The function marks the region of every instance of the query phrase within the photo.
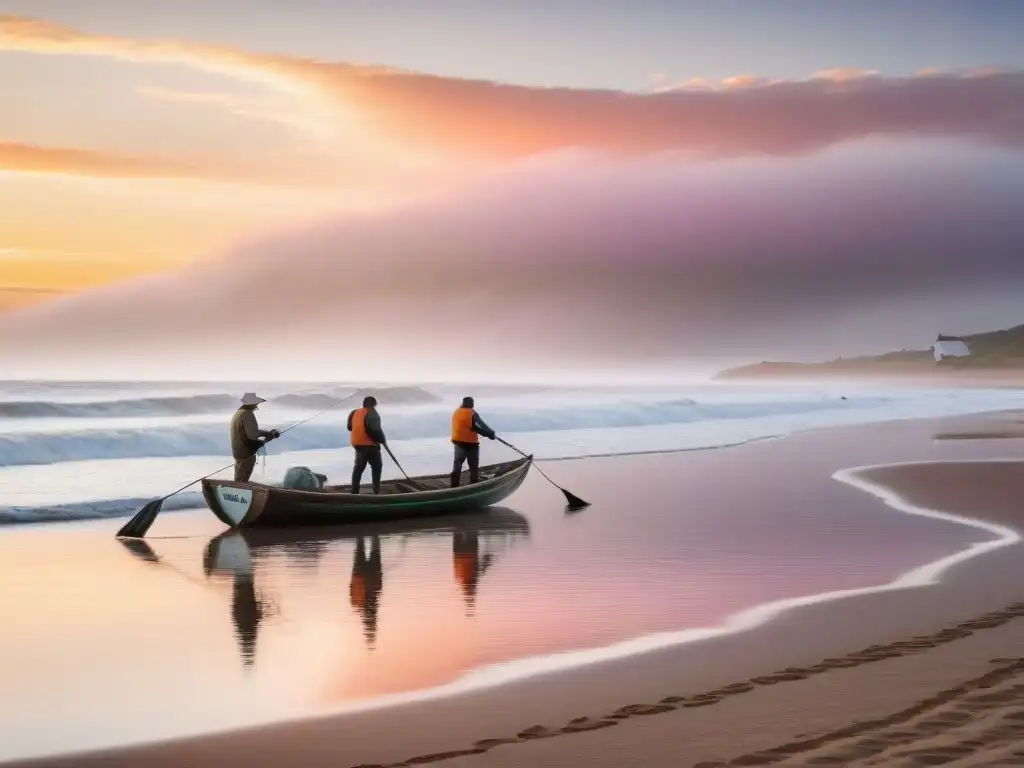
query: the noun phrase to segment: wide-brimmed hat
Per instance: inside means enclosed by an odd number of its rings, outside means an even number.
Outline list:
[[[244,406],[254,406],[266,402],[266,400],[257,396],[254,392],[246,392],[241,399],[241,404]]]

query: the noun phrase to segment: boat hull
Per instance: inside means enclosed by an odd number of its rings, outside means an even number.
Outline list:
[[[532,456],[520,460],[480,467],[481,482],[454,487],[443,487],[448,475],[435,475],[412,478],[416,485],[429,488],[415,491],[404,479],[382,482],[380,495],[371,492],[351,494],[346,487],[314,492],[288,489],[248,482],[244,483],[225,480],[202,480],[202,491],[207,504],[217,517],[231,528],[272,528],[351,524],[455,514],[479,510],[499,503],[516,491],[525,479],[532,462]]]

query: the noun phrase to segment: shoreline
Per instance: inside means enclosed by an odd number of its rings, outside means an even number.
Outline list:
[[[917,587],[934,584],[952,567],[966,565],[984,555],[1021,543],[1020,531],[1000,524],[911,503],[899,492],[864,477],[876,471],[941,464],[1022,464],[1020,458],[949,461],[916,461],[852,467],[833,473],[833,480],[869,494],[892,509],[983,530],[996,538],[970,544],[950,556],[910,569],[886,584],[785,599],[762,604],[733,615],[717,626],[661,633],[634,638],[598,648],[570,651],[508,662],[474,670],[449,684],[338,708],[327,713],[216,732],[176,740],[129,745],[112,750],[37,758],[5,765],[120,765],[117,754],[143,753],[148,761],[163,753],[194,749],[204,752],[202,743],[221,742],[242,742],[247,736],[298,729],[321,729],[332,721],[350,720],[365,721],[394,710],[429,701],[432,708],[459,709],[459,702],[507,692],[534,699],[525,686],[551,688],[559,678],[595,677],[599,668],[654,666],[654,659],[699,648],[706,654],[721,643],[764,633],[767,628],[797,622],[803,613],[817,609],[835,610],[835,606],[851,600],[877,598],[885,593],[907,595]],[[685,696],[676,701],[640,706],[635,715],[655,714],[680,707],[689,709],[707,704],[687,703],[693,696]],[[566,733],[609,728],[592,719],[573,719]],[[531,735],[517,734],[516,741],[541,738],[539,730]],[[792,666],[786,676],[765,685],[794,680]],[[612,716],[611,726],[634,715]],[[461,755],[479,754],[486,750],[476,746]],[[337,753],[330,764],[346,759]],[[445,759],[459,756],[448,749]],[[422,754],[414,762],[430,762]],[[862,430],[880,425],[858,425]],[[732,694],[743,692],[732,685]],[[318,761],[300,764],[321,765]],[[959,420],[971,417],[950,417]],[[715,643],[700,642],[715,639]]]
[[[671,455],[721,451],[772,441],[789,439],[801,435],[869,427],[904,422],[940,423],[1003,417],[1024,414],[1022,410],[1001,408],[943,416],[892,416],[881,419],[841,424],[814,425],[712,445],[603,453],[577,454],[534,459],[538,463],[563,463],[600,459]],[[139,497],[103,499],[47,505],[0,508],[0,536],[6,530],[21,530],[26,526],[39,526],[60,523],[88,523],[106,520],[127,519],[153,497]],[[971,431],[957,431],[939,432],[933,436],[937,440],[1013,439],[1024,436],[1024,428],[1015,430],[1019,421],[986,431],[982,428]],[[93,505],[120,504],[129,502],[134,506],[131,512],[112,514],[90,514],[68,519],[61,516],[79,508]],[[172,498],[164,501],[164,513],[188,512],[203,508],[201,494],[193,491],[180,494],[189,497],[188,505],[181,506]],[[23,519],[19,516],[38,510],[44,511],[44,515],[38,519]],[[90,463],[98,461],[133,461],[133,459],[89,459],[84,461]],[[220,460],[222,456],[191,456],[186,458]],[[298,451],[290,453],[334,453],[320,449],[313,451]],[[400,475],[385,472],[384,479],[393,479]],[[47,465],[20,465],[15,469]],[[663,427],[680,425],[657,425]],[[168,457],[173,460],[182,457]]]

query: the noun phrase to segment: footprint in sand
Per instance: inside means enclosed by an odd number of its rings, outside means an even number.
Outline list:
[[[550,738],[559,735],[559,731],[555,730],[539,725],[534,725],[519,732],[517,736],[521,739],[527,740],[532,739]]]
[[[474,747],[480,749],[488,750],[495,747],[507,744],[519,743],[523,740],[516,738],[491,738],[480,740],[474,743]]]
[[[694,708],[713,705],[719,703],[722,699],[712,698],[689,701],[683,704],[683,708]]]
[[[672,711],[677,708],[669,704],[659,704],[655,705],[645,704],[633,704],[622,707],[615,712],[611,717],[627,717],[659,714]]]
[[[748,692],[754,690],[755,685],[750,683],[735,683],[715,690],[707,694],[708,698],[716,698],[726,696],[730,696]]]
[[[939,765],[955,761],[960,757],[1012,745],[1024,738],[1024,707],[1001,714],[1000,725],[972,738],[944,748],[930,747],[891,754],[892,747],[905,747],[940,733],[955,732],[958,727],[989,712],[1024,700],[1024,683],[1007,687],[1008,680],[1024,671],[1024,657],[998,657],[989,661],[999,667],[986,675],[953,688],[896,715],[873,722],[856,723],[832,735],[833,753],[807,756],[800,765],[846,765],[855,760],[871,765],[890,765],[895,755],[909,759],[915,765]],[[1001,626],[1016,617],[1024,616],[1024,601],[1002,610],[946,629],[930,636],[916,637],[886,645],[874,645],[840,658],[830,658],[810,667],[790,667],[780,671],[691,696],[666,696],[655,704],[630,704],[603,718],[578,717],[557,730],[536,724],[518,733],[516,737],[478,740],[472,748],[413,757],[390,768],[426,764],[485,752],[494,747],[615,726],[625,719],[717,704],[728,697],[752,691],[756,687],[803,680],[814,675],[922,652],[971,635],[974,631]],[[831,739],[825,734],[818,737],[738,757],[729,762],[709,761],[695,764],[694,768],[773,764],[826,745]],[[998,691],[967,696],[969,692],[999,687]],[[931,718],[908,722],[931,710]],[[848,742],[855,736],[871,734],[852,745]],[[383,766],[365,764],[354,768],[389,768]],[[901,722],[904,730],[885,730]],[[1013,758],[1024,758],[1023,750],[1014,753]]]
[[[790,682],[805,679],[807,675],[795,675],[789,674],[777,673],[771,675],[752,678],[750,682],[759,685],[771,685],[783,682]]]
[[[688,697],[684,696],[669,696],[660,700],[659,703],[664,704],[675,704],[684,702],[688,700]]]
[[[563,734],[577,733],[601,729],[617,725],[618,721],[605,719],[599,720],[594,720],[587,718],[577,718],[568,725],[559,730]]]
[[[436,753],[414,757],[404,761],[404,765],[418,765],[436,762],[467,756],[485,753],[486,749],[479,749],[458,750]]]

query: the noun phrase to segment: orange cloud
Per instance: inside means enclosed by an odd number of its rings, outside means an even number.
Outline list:
[[[289,127],[302,134],[305,138],[326,141],[333,137],[334,131],[325,126],[324,123],[282,107],[282,105],[249,99],[239,98],[226,93],[177,91],[154,87],[142,87],[137,90],[140,95],[158,101],[214,107],[236,116],[252,120],[274,123]]]
[[[774,81],[770,79],[750,74],[743,74],[726,78],[722,83],[725,88],[746,88],[767,85]]]
[[[35,305],[61,295],[65,292],[59,289],[36,288],[17,286],[8,286],[0,285],[0,313],[16,310]]]
[[[997,71],[923,76],[885,77],[866,70],[842,68],[822,72],[805,80],[765,81],[746,75],[726,81],[722,87],[694,79],[688,88],[650,93],[519,86],[491,81],[449,78],[393,69],[249,52],[230,47],[174,41],[137,40],[81,32],[44,21],[10,16],[0,17],[0,49],[109,56],[129,60],[172,62],[226,74],[313,99],[309,108],[322,114],[326,104],[339,131],[420,151],[497,160],[513,159],[570,147],[618,153],[682,151],[705,157],[751,154],[792,154],[813,151],[841,142],[876,135],[960,136],[1019,146],[1024,135],[1024,73]]]
[[[287,89],[295,88],[296,80],[285,75],[275,75],[275,61],[279,60],[284,70],[293,61],[287,57],[277,57],[248,53],[227,47],[176,41],[146,41],[114,36],[85,33],[63,25],[39,19],[7,14],[0,16],[0,49],[45,54],[71,54],[96,55],[134,61],[151,61],[183,64],[211,71],[219,72],[250,81],[267,83]]]
[[[171,179],[196,178],[204,175],[200,169],[186,163],[154,158],[114,154],[74,148],[53,148],[13,142],[0,142],[0,170],[53,174],[72,175],[116,179]]]
[[[813,79],[824,80],[834,82],[851,82],[881,76],[879,72],[872,70],[848,67],[840,67],[819,71],[812,76]]]
[[[150,156],[126,155],[77,148],[49,147],[13,142],[0,142],[0,171],[69,176],[112,180],[193,181],[272,187],[304,187],[337,188],[366,186],[382,179],[394,178],[394,174],[376,167],[370,162],[355,162],[341,158],[302,157],[299,153],[281,153],[256,159],[250,164],[226,164],[214,159],[177,160]]]

